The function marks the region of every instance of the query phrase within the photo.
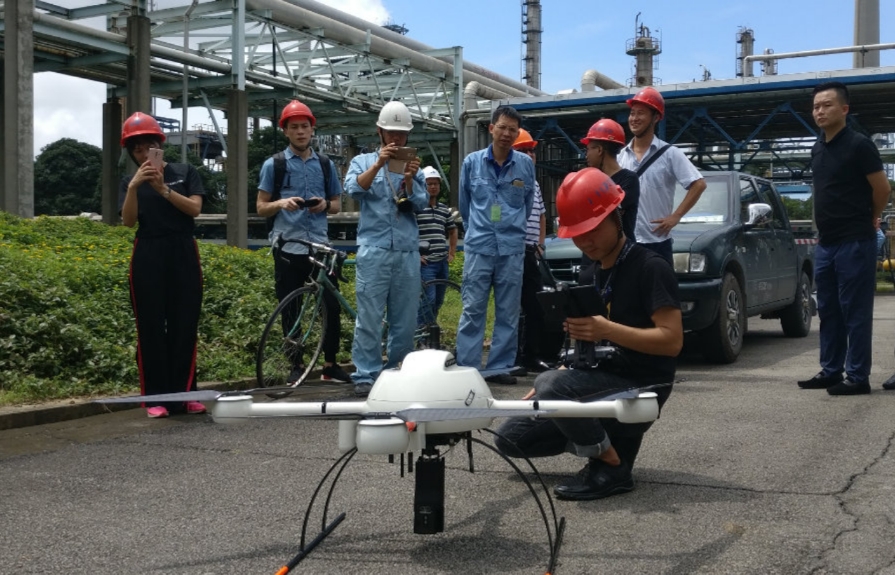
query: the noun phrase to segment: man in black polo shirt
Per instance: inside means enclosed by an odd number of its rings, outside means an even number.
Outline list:
[[[830,395],[870,394],[869,376],[871,369],[873,297],[875,289],[876,243],[874,225],[886,204],[891,190],[883,168],[878,150],[872,142],[846,125],[849,104],[847,88],[842,83],[833,82],[818,85],[813,91],[813,118],[824,133],[812,149],[815,213],[819,237],[816,258],[815,280],[820,322],[820,372],[810,379],[797,382],[804,389],[826,388]]]

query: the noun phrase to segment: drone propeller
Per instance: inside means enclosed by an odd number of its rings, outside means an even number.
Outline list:
[[[585,402],[600,401],[609,401],[617,399],[630,399],[637,398],[641,393],[654,392],[661,389],[672,386],[671,382],[638,387],[633,387],[619,390],[617,389],[609,390],[586,399]]]
[[[258,388],[246,390],[221,391],[211,390],[202,390],[162,394],[96,399],[94,403],[113,404],[142,403],[147,401],[156,403],[196,401],[201,402],[213,402],[223,397],[234,396],[247,396],[294,392],[295,388],[287,386],[277,387]]]

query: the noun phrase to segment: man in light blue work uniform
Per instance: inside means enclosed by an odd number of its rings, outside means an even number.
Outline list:
[[[534,164],[527,155],[512,151],[521,126],[521,117],[513,107],[501,106],[494,111],[489,129],[493,142],[488,148],[468,154],[461,167],[459,194],[460,211],[466,230],[464,241],[465,254],[462,287],[463,309],[459,323],[457,339],[457,364],[479,368],[481,364],[488,299],[492,286],[494,290],[495,318],[490,350],[485,368],[489,370],[513,368],[516,359],[525,241],[526,222],[533,205],[535,184]],[[515,377],[504,373],[486,378],[490,383],[516,384]]]
[[[425,182],[419,170],[419,158],[415,157],[402,163],[395,160],[400,148],[405,147],[413,125],[409,111],[402,102],[393,101],[384,106],[376,123],[381,145],[378,151],[357,156],[351,162],[345,181],[345,191],[360,204],[360,218],[357,235],[356,296],[357,312],[352,357],[356,370],[351,376],[357,396],[366,396],[383,368],[381,349],[382,319],[387,309],[388,335],[386,369],[396,367],[412,349],[420,291],[419,233],[414,209],[422,211],[428,204]]]

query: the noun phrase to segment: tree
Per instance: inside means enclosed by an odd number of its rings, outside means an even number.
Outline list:
[[[247,144],[248,188],[248,213],[255,213],[258,187],[260,180],[260,170],[265,160],[277,152],[284,150],[288,142],[283,133],[276,126],[266,126],[252,133],[251,137]]]
[[[102,152],[98,147],[69,138],[63,138],[45,146],[34,163],[35,215],[76,215],[82,212],[97,212],[101,211],[100,190],[100,178],[102,170]]]

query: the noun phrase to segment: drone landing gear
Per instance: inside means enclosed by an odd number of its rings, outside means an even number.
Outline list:
[[[445,460],[437,446],[442,445],[452,446],[466,439],[469,459],[469,470],[473,473],[472,443],[478,444],[492,451],[505,460],[523,481],[536,501],[546,528],[550,553],[546,575],[554,574],[565,528],[565,517],[557,517],[553,500],[547,487],[531,460],[525,459],[540,484],[549,506],[550,518],[543,503],[540,492],[514,461],[491,445],[467,433],[440,436],[434,435],[427,437],[427,444],[417,459],[415,466],[414,521],[414,534],[436,534],[444,531],[444,514]],[[346,513],[339,514],[331,523],[327,524],[328,509],[336,485],[342,473],[357,452],[354,448],[340,457],[328,470],[313,493],[303,520],[300,552],[275,573],[278,575],[286,575],[293,569],[345,519]],[[309,518],[314,505],[324,486],[332,475],[332,481],[328,489],[323,509],[320,533],[305,546]],[[407,466],[409,472],[414,472],[414,466],[410,458]],[[490,429],[483,429],[494,435],[499,435]],[[402,453],[402,477],[403,473],[403,457]]]

